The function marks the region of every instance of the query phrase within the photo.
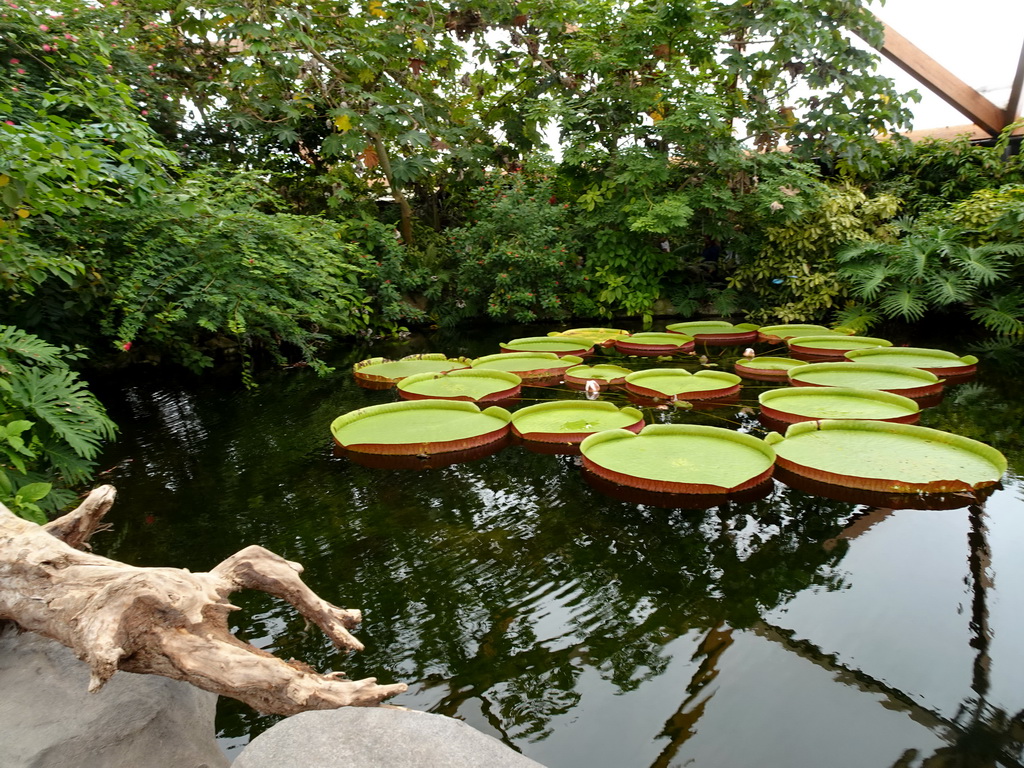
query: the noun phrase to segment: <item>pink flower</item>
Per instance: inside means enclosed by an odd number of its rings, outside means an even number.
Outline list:
[[[45,32],[49,31],[49,27],[48,26],[44,24],[40,24],[38,27],[41,31]]]
[[[17,71],[18,74],[25,74],[26,72],[26,70],[22,68],[17,69]]]
[[[750,359],[754,357],[756,353],[752,348],[746,348],[743,353],[743,357]]]
[[[9,64],[13,65],[17,65],[20,64],[20,60],[16,58],[11,58],[9,62]]]
[[[53,47],[48,44],[44,44],[41,49],[45,52],[49,52],[56,49],[53,48]]]
[[[125,342],[122,346],[123,351],[129,351],[132,347],[132,342],[128,341],[129,342]]]
[[[14,121],[10,120],[6,120],[5,123],[8,125],[14,126],[15,125]]]
[[[145,116],[149,115],[148,110],[144,109],[142,110],[141,111],[141,115]]]
[[[588,400],[596,400],[600,395],[600,384],[595,380],[588,380],[585,385],[586,396]]]

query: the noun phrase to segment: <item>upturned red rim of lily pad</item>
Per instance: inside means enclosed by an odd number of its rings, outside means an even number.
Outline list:
[[[741,384],[740,376],[726,372],[706,369],[692,373],[685,369],[663,368],[637,371],[626,376],[624,386],[627,391],[640,397],[656,400],[675,400],[690,401],[726,398],[739,392]]]
[[[776,432],[769,433],[765,441],[775,449],[777,466],[819,482],[887,493],[933,493],[970,492],[998,484],[1007,468],[1007,461],[999,451],[983,443],[949,432],[913,425],[864,420],[824,420],[797,423],[789,426],[784,437]]]
[[[627,355],[650,356],[659,356],[690,352],[695,348],[695,342],[693,338],[684,334],[647,332],[635,334],[623,339],[616,338],[613,343],[616,350]]]
[[[583,363],[583,358],[575,355],[560,356],[552,352],[504,352],[476,358],[471,364],[473,368],[488,370],[499,370],[513,373],[521,378],[523,384],[529,386],[553,386],[562,382],[566,370]]]
[[[909,424],[916,423],[920,417],[920,407],[913,399],[885,391],[839,387],[792,387],[761,392],[758,397],[760,408],[759,415],[763,422],[773,422],[765,425],[773,427],[806,421],[829,419],[867,419],[886,422]]]
[[[791,384],[798,387],[847,387],[885,391],[920,401],[942,395],[943,381],[929,372],[914,368],[863,363],[854,364],[848,361],[812,363],[788,370],[788,378]]]
[[[569,387],[575,389],[584,389],[589,381],[594,381],[601,390],[624,385],[625,377],[633,372],[623,367],[609,364],[592,366],[576,366],[567,370],[564,376],[564,383]]]
[[[511,414],[507,410],[494,406],[481,410],[475,403],[447,400],[418,400],[396,402],[364,407],[339,416],[331,423],[331,432],[336,444],[341,448],[351,451],[387,455],[425,455],[467,450],[491,443],[508,435],[510,431]]]
[[[451,358],[439,353],[409,355],[396,360],[380,357],[367,359],[354,364],[352,369],[355,382],[363,388],[377,390],[387,389],[396,385],[398,381],[414,374],[428,372],[438,372],[469,367],[471,361],[464,357]]]
[[[508,342],[499,343],[503,353],[530,352],[550,352],[560,357],[570,355],[585,358],[591,356],[594,352],[595,343],[588,339],[563,336],[543,336],[539,337],[526,337],[514,339]]]
[[[755,357],[749,360],[738,360],[734,365],[734,372],[744,378],[761,381],[788,381],[788,373],[789,369],[807,364],[807,361],[784,357],[762,356],[764,357]]]
[[[741,324],[735,325],[727,321],[689,321],[667,325],[666,330],[671,333],[679,333],[690,336],[697,342],[711,346],[733,346],[756,342],[758,335],[758,326],[751,324]]]
[[[716,427],[676,424],[653,424],[646,427],[638,434],[622,430],[613,430],[596,433],[581,443],[584,467],[595,475],[616,484],[656,492],[691,494],[727,494],[755,487],[771,477],[776,455],[768,444],[750,435]]]
[[[637,409],[630,407],[619,408],[608,401],[568,400],[541,403],[523,408],[512,414],[511,428],[514,435],[528,441],[567,444],[578,444],[591,435],[608,429],[624,429],[634,432],[640,432],[644,426],[643,414]]]
[[[863,363],[893,365],[911,367],[926,371],[946,380],[954,379],[960,382],[975,375],[977,371],[978,358],[972,355],[960,356],[944,350],[912,347],[895,347],[855,350],[845,353],[846,358],[856,363]]]

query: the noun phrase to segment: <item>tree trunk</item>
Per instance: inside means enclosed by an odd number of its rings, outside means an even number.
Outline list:
[[[257,589],[285,600],[309,621],[320,627],[340,650],[361,650],[363,645],[348,632],[361,621],[360,611],[338,608],[320,598],[299,579],[302,567],[258,546],[247,547],[204,574],[173,568],[140,568],[81,551],[116,497],[112,485],[94,489],[77,509],[43,527],[20,519],[0,503],[0,617],[69,646],[92,670],[90,690],[97,690],[118,670],[155,674],[188,682],[200,688],[243,701],[260,712],[289,715],[304,711],[349,706],[374,706],[407,688],[405,684],[377,685],[375,677],[351,682],[340,673],[321,675],[299,661],[286,662],[233,636],[227,628],[227,614],[236,609],[226,598],[240,589]]]

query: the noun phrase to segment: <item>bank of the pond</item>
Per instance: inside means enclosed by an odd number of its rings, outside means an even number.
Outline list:
[[[916,766],[932,755],[975,757],[990,749],[1015,751],[1014,720],[1024,708],[1024,673],[1015,651],[1024,637],[1024,522],[1019,475],[1024,464],[1019,428],[1024,407],[1005,372],[983,366],[977,380],[951,388],[941,404],[924,412],[921,423],[992,443],[1011,461],[1007,484],[983,504],[942,511],[883,509],[806,494],[776,483],[766,499],[699,510],[668,510],[612,499],[585,482],[575,457],[544,455],[513,446],[474,462],[421,472],[366,468],[332,455],[328,424],[344,411],[396,398],[393,390],[371,391],[357,387],[348,368],[361,358],[430,352],[473,357],[498,352],[498,342],[546,331],[547,327],[441,333],[336,352],[337,373],[322,379],[303,369],[268,373],[247,393],[228,381],[180,381],[154,373],[98,383],[98,391],[123,431],[102,459],[121,495],[111,517],[116,529],[96,544],[101,553],[132,563],[206,569],[244,545],[257,543],[305,566],[307,583],[332,602],[362,609],[364,653],[342,657],[296,616],[265,595],[242,595],[236,630],[253,643],[319,668],[410,684],[394,703],[462,719],[550,768],[659,765]],[[752,411],[767,384],[745,383],[738,403],[703,411],[650,411],[654,420],[727,426],[763,435]],[[276,720],[223,700],[218,718],[221,743],[231,754]],[[524,390],[529,401],[582,396],[560,388]],[[725,369],[736,351],[697,350]],[[697,356],[683,365],[700,369]]]

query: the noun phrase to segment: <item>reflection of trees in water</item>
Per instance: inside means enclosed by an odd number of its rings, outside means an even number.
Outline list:
[[[126,492],[114,511],[117,534],[103,553],[132,562],[206,569],[244,544],[259,543],[304,564],[310,585],[329,600],[363,609],[366,652],[343,659],[296,617],[262,596],[247,597],[237,618],[241,635],[326,669],[413,683],[413,693],[437,712],[457,714],[473,699],[505,740],[544,738],[554,718],[576,707],[582,673],[593,670],[618,691],[632,691],[668,668],[670,642],[688,634],[702,634],[695,658],[698,668],[676,713],[664,725],[668,744],[656,764],[668,765],[701,716],[733,628],[770,632],[759,618],[808,587],[837,588],[846,543],[841,533],[856,508],[778,487],[771,497],[751,504],[728,504],[706,511],[669,511],[613,501],[588,488],[570,457],[540,456],[513,447],[482,461],[421,473],[366,469],[329,456],[326,426],[339,412],[380,401],[381,394],[358,390],[345,374],[326,380],[287,377],[252,394],[207,388],[199,394],[169,386],[137,391],[126,406],[136,421],[120,417],[126,435],[105,466],[136,457],[110,478]],[[984,611],[985,548],[972,538],[973,628],[978,657],[974,694],[953,720],[943,720],[904,695],[905,706],[937,733],[948,734],[949,751],[930,756],[924,766],[1018,764],[1022,716],[1001,712],[987,703],[987,615]],[[229,736],[260,732],[273,721],[226,702],[222,728]],[[776,634],[792,650],[836,667],[839,681],[852,686],[881,684],[818,651]],[[940,407],[935,417],[957,421],[933,425],[956,430],[976,415]],[[950,762],[961,755],[988,756],[995,744],[1006,757],[984,762]],[[715,424],[716,412],[686,415],[686,419]],[[736,421],[754,430],[751,414],[737,414]],[[921,759],[907,754],[902,765]]]
[[[317,524],[330,529],[329,553],[300,535],[287,555],[303,562],[315,589],[324,581],[340,584],[346,602],[367,612],[361,635],[368,649],[351,660],[350,674],[416,682],[437,713],[455,714],[471,700],[481,700],[496,730],[513,739],[543,739],[553,719],[579,703],[578,681],[584,670],[594,670],[620,691],[628,691],[663,673],[672,659],[664,647],[682,635],[724,627],[747,627],[809,585],[833,589],[841,583],[836,569],[846,547],[825,551],[820,541],[839,532],[853,505],[823,506],[820,501],[779,488],[772,499],[696,512],[652,509],[610,501],[584,484],[574,458],[537,455],[511,448],[500,456],[442,470],[427,477],[338,466],[352,482],[347,499],[334,499]],[[305,643],[285,633],[279,651],[328,667],[334,655],[313,637]]]

